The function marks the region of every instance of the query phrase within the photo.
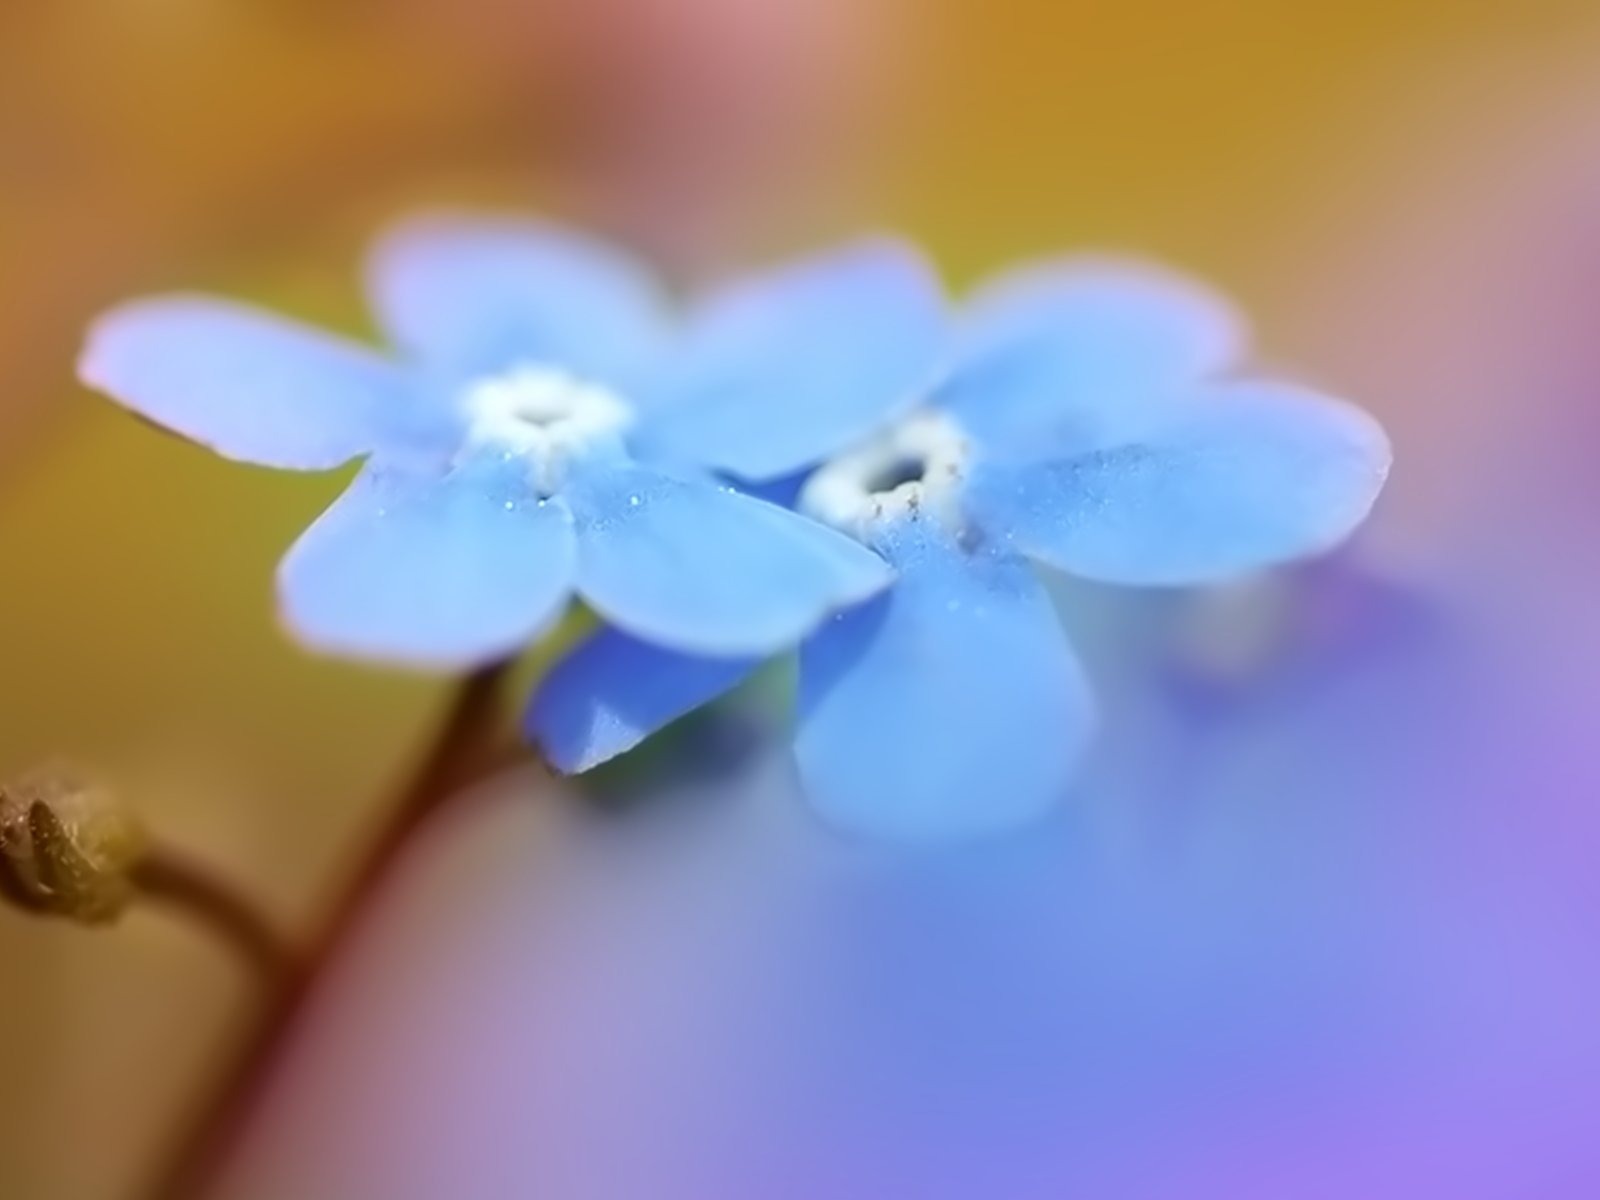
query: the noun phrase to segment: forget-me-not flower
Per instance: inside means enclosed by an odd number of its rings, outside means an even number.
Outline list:
[[[1224,580],[1333,547],[1364,519],[1385,479],[1391,451],[1380,427],[1359,409],[1301,387],[1244,375],[1248,339],[1240,317],[1211,293],[1154,267],[1108,260],[1073,260],[1015,272],[980,290],[964,312],[937,326],[917,323],[922,368],[906,388],[906,338],[872,339],[871,330],[905,327],[897,312],[941,302],[931,271],[909,287],[908,256],[885,245],[854,249],[742,287],[726,300],[724,329],[767,374],[771,383],[663,402],[673,421],[652,442],[754,484],[816,467],[799,493],[798,510],[876,550],[897,573],[890,591],[831,620],[800,645],[796,757],[813,804],[838,826],[905,837],[960,835],[1014,824],[1039,814],[1065,795],[1092,726],[1090,691],[1035,568],[1040,565],[1116,585],[1190,585]],[[759,660],[672,655],[606,630],[555,667],[533,699],[528,729],[558,768],[582,772],[740,682]],[[863,320],[868,334],[832,364],[836,379],[880,385],[811,391],[819,377],[802,369],[812,335],[830,321]],[[850,297],[867,291],[880,306],[866,315]]]
[[[625,257],[577,233],[522,220],[433,216],[404,221],[378,242],[369,261],[370,298],[393,356],[224,300],[176,295],[136,301],[108,313],[92,329],[80,366],[82,378],[136,412],[231,459],[283,469],[321,470],[365,459],[352,485],[292,547],[278,574],[281,609],[287,628],[313,649],[426,667],[462,666],[506,657],[553,625],[575,593],[616,628],[674,650],[715,655],[766,654],[788,647],[831,612],[878,592],[891,576],[878,556],[839,532],[731,489],[684,458],[647,462],[634,452],[644,403],[670,363],[673,395],[733,398],[745,370],[738,338],[684,366],[653,279]],[[650,419],[651,438],[694,441],[660,413]]]

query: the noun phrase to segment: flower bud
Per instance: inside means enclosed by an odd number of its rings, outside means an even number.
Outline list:
[[[0,893],[21,907],[41,914],[60,916],[90,925],[115,920],[133,897],[132,871],[144,856],[148,845],[144,829],[109,789],[70,767],[50,766],[0,786]]]

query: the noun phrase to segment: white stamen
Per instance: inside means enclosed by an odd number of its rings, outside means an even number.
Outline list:
[[[527,364],[475,383],[462,394],[460,405],[466,420],[466,446],[472,450],[494,448],[508,458],[526,458],[532,480],[540,495],[549,495],[559,488],[566,462],[578,454],[617,444],[634,419],[630,405],[609,390],[553,368]]]
[[[860,539],[874,527],[896,521],[919,510],[953,526],[960,522],[958,495],[969,456],[969,442],[956,424],[941,413],[926,411],[915,414],[869,444],[831,461],[812,476],[801,493],[798,507],[808,515]]]

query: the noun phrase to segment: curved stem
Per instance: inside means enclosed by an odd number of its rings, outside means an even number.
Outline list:
[[[242,956],[270,987],[276,987],[289,973],[295,958],[288,944],[256,906],[228,882],[188,856],[169,847],[158,846],[149,850],[131,872],[131,880],[143,901],[167,904],[205,925]]]
[[[418,828],[454,794],[508,764],[499,717],[507,663],[478,670],[462,681],[431,743],[402,788],[381,829],[362,856],[298,966],[286,974],[259,1021],[196,1114],[195,1120],[145,1195],[151,1200],[189,1200],[205,1195],[238,1136],[257,1107],[281,1050],[288,1042],[322,969],[338,954],[366,910],[367,905]]]

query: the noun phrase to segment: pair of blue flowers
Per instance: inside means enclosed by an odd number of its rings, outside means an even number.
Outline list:
[[[140,414],[227,457],[282,469],[321,470],[364,459],[353,484],[290,550],[278,574],[282,617],[303,644],[330,653],[446,670],[502,660],[549,630],[576,596],[607,624],[548,674],[529,707],[527,730],[558,769],[584,772],[736,685],[768,657],[799,647],[795,757],[815,806],[844,828],[912,838],[961,835],[1015,824],[1063,797],[1092,725],[1089,689],[1035,569],[1041,566],[1122,585],[1186,585],[1227,579],[1333,546],[1367,515],[1389,468],[1384,433],[1361,411],[1294,386],[1242,376],[1247,333],[1229,306],[1194,285],[1137,263],[1071,260],[1005,275],[953,315],[935,273],[913,249],[891,240],[869,240],[729,286],[676,317],[650,275],[623,256],[574,232],[523,220],[435,216],[404,221],[379,240],[370,258],[369,292],[392,356],[224,300],[163,296],[116,308],[93,327],[80,367],[84,380]]]

